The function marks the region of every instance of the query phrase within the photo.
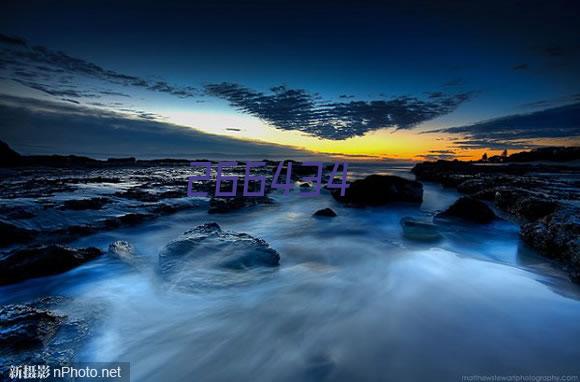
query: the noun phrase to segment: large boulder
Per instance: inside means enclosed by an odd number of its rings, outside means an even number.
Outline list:
[[[462,196],[445,211],[436,215],[436,218],[441,219],[459,219],[475,223],[485,224],[492,222],[496,217],[495,213],[484,203],[471,197]]]
[[[241,271],[278,267],[281,256],[263,240],[244,233],[224,232],[217,223],[207,223],[184,233],[181,237],[171,242],[162,249],[159,255],[159,266],[162,277],[179,288],[203,285],[223,285],[234,284],[239,281],[248,281]]]
[[[569,207],[565,208],[560,208],[554,212],[535,222],[522,225],[520,234],[524,242],[541,252],[544,255],[562,261],[574,281],[580,282],[580,209],[576,207]]]
[[[349,205],[358,206],[377,206],[395,202],[421,203],[423,196],[423,185],[419,182],[405,179],[400,177],[387,175],[371,175],[363,179],[357,180],[351,183],[344,196],[340,196],[340,190],[333,190],[332,195],[338,201]]]
[[[78,266],[101,255],[101,251],[93,247],[78,249],[67,247],[60,245],[46,245],[42,246],[12,251],[5,255],[0,261],[0,285],[4,285],[14,283],[32,278],[46,276],[65,272]]]
[[[544,197],[540,197],[529,191],[524,189],[503,187],[495,191],[495,204],[500,208],[513,214],[522,219],[530,221],[534,221],[539,219],[554,212],[558,206],[558,203],[554,200]]]
[[[312,215],[315,217],[336,217],[337,215],[335,211],[330,208],[326,208],[318,210]]]

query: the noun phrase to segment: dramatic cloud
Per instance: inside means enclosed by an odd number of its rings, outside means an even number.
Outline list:
[[[111,84],[141,88],[156,92],[164,93],[183,98],[192,97],[199,94],[195,88],[187,86],[175,86],[159,80],[153,81],[103,68],[93,63],[78,58],[72,57],[60,51],[54,51],[41,46],[30,46],[24,39],[0,34],[0,69],[6,77],[34,89],[53,95],[65,95],[69,97],[85,96],[81,94],[74,94],[75,88],[67,77],[72,75],[105,82]]]
[[[528,148],[536,146],[535,140],[555,138],[564,138],[570,140],[574,144],[580,144],[580,102],[568,105],[544,110],[525,114],[519,114],[485,121],[470,125],[429,131],[428,133],[447,133],[461,135],[459,139],[454,142],[459,148]]]
[[[575,93],[577,94],[566,95],[555,98],[550,99],[546,99],[522,104],[520,107],[525,108],[532,109],[543,108],[541,109],[553,108],[554,107],[577,102],[580,102],[580,93]]]
[[[234,83],[206,84],[206,91],[210,95],[225,99],[234,107],[240,111],[259,118],[279,129],[299,131],[321,138],[340,140],[363,135],[368,132],[384,128],[409,129],[421,123],[452,112],[459,105],[470,98],[471,93],[465,93],[448,95],[441,93],[431,93],[427,101],[412,97],[400,97],[388,100],[335,102],[323,101],[319,96],[311,94],[302,89],[291,89],[284,86],[273,87],[268,95]]]
[[[152,157],[230,159],[241,160],[270,158],[274,159],[312,157],[313,153],[274,144],[246,141],[226,137],[207,134],[190,128],[182,127],[163,122],[132,118],[110,111],[69,104],[41,100],[0,95],[0,140],[5,141],[18,151],[27,154],[52,154],[57,153],[87,155],[101,158],[111,156],[133,156],[144,158]]]

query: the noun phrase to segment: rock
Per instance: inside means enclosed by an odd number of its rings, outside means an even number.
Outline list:
[[[553,200],[545,198],[541,198],[533,195],[530,191],[517,188],[509,188],[505,187],[496,190],[495,195],[495,202],[498,207],[511,213],[522,219],[530,221],[534,221],[554,212],[558,206],[557,202]]]
[[[135,187],[125,191],[120,191],[115,193],[115,196],[127,199],[133,200],[137,200],[143,202],[158,202],[161,198],[159,195],[153,194],[143,190],[137,187]]]
[[[136,163],[136,158],[132,157],[128,157],[124,158],[108,158],[106,162],[111,165],[120,167],[127,166],[134,166]]]
[[[580,282],[580,208],[576,207],[569,207],[565,208],[560,208],[553,213],[548,215],[536,222],[524,224],[521,228],[520,234],[524,242],[536,249],[546,256],[562,261],[574,281]]]
[[[337,215],[335,212],[335,211],[330,208],[325,208],[317,211],[313,214],[313,216],[318,217],[336,217]]]
[[[51,275],[65,272],[78,266],[101,255],[100,249],[90,247],[81,249],[76,249],[59,245],[47,245],[32,248],[17,250],[9,253],[0,260],[0,285],[4,285],[14,283],[32,278]]]
[[[12,219],[16,220],[27,219],[34,217],[35,215],[31,212],[25,208],[20,206],[0,206],[0,214],[7,218],[8,220],[12,220]]]
[[[250,197],[236,196],[238,197],[224,198],[216,198],[214,197],[210,199],[209,204],[208,213],[212,214],[221,213],[226,213],[230,212],[246,207],[253,206],[261,204],[273,204],[273,200],[266,196]]]
[[[113,257],[124,261],[131,262],[134,260],[135,253],[135,249],[132,244],[126,241],[121,240],[117,240],[109,245],[108,250],[108,254]]]
[[[409,217],[405,217],[401,219],[400,223],[403,229],[403,233],[406,238],[412,240],[428,242],[435,241],[441,239],[441,235],[437,226],[430,222],[420,221]]]
[[[72,312],[74,318],[50,311],[57,305],[61,305],[63,298],[48,296],[27,305],[5,305],[0,307],[0,358],[2,362],[0,366],[0,381],[8,380],[10,365],[39,365],[46,364],[64,366],[70,365],[90,334],[89,326],[83,313]],[[90,313],[91,320],[95,318],[94,311]]]
[[[302,183],[298,186],[301,188],[308,188],[312,187],[310,183]]]
[[[120,225],[125,225],[130,226],[140,224],[147,220],[148,220],[154,217],[154,215],[147,213],[130,213],[119,217],[118,218]]]
[[[496,217],[495,213],[484,203],[471,197],[462,196],[445,211],[435,216],[438,218],[457,218],[471,222],[483,224],[489,223],[495,219]]]
[[[506,211],[525,222],[520,229],[520,235],[525,242],[545,256],[558,259],[568,270],[573,280],[580,283],[580,268],[578,264],[578,234],[577,221],[573,217],[579,215],[577,207],[572,207],[580,198],[578,190],[580,184],[577,180],[578,169],[574,166],[547,163],[492,165],[453,161],[438,161],[418,164],[412,170],[418,179],[436,181],[442,184],[456,187],[460,191],[479,199],[494,201],[497,207]],[[579,148],[547,148],[536,151],[514,154],[508,158],[507,162],[522,161],[556,161],[573,160],[578,157]]]
[[[68,200],[63,203],[61,209],[66,210],[96,210],[100,209],[105,205],[111,201],[107,198],[101,197],[94,197],[96,198],[73,200]]]
[[[439,160],[435,162],[425,162],[415,165],[412,171],[419,180],[427,180],[441,182],[450,181],[455,186],[472,177],[466,178],[464,176],[480,176],[484,174],[499,174],[522,175],[534,169],[529,165],[514,165],[498,166],[480,165],[456,160],[452,161]],[[452,176],[462,175],[465,178],[456,178],[456,181],[452,181]]]
[[[32,240],[36,234],[36,232],[31,230],[20,228],[12,224],[7,223],[0,221],[0,247],[8,246],[13,244],[26,242]]]
[[[244,233],[236,233],[223,231],[217,223],[207,223],[186,232],[180,237],[164,247],[159,254],[159,261],[160,271],[164,279],[174,284],[180,288],[184,287],[188,288],[196,284],[227,285],[246,279],[238,271],[256,268],[270,268],[279,266],[280,255],[263,240]],[[210,278],[205,272],[210,272]]]
[[[56,315],[48,311],[39,309],[26,305],[5,305],[0,308],[0,348],[0,352],[6,352],[22,350],[42,346],[51,340],[64,321],[64,317]]]
[[[155,217],[155,215],[148,213],[129,213],[124,215],[117,217],[110,218],[103,220],[101,224],[104,228],[111,229],[120,227],[125,226],[131,226],[140,224],[146,221]]]
[[[172,214],[184,209],[188,208],[188,206],[183,205],[179,206],[171,205],[163,203],[161,203],[153,208],[151,211],[156,214],[161,215],[167,215]]]
[[[2,141],[0,141],[0,167],[7,167],[16,166],[20,164],[22,158],[20,154],[10,148],[9,145]]]
[[[349,188],[347,188],[344,196],[340,196],[340,190],[333,190],[332,195],[336,200],[346,204],[357,206],[376,206],[394,202],[400,202],[421,203],[423,195],[423,188],[421,183],[395,176],[377,175],[371,175],[361,180],[357,180],[351,183]]]

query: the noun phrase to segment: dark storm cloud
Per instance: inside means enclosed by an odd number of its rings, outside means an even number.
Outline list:
[[[527,148],[535,146],[534,139],[561,138],[567,138],[576,142],[580,142],[580,102],[568,105],[562,106],[525,114],[518,114],[476,123],[471,125],[435,130],[427,133],[445,133],[456,134],[463,137],[453,142],[460,148]]]
[[[129,75],[106,69],[88,61],[70,56],[62,52],[53,50],[40,46],[30,46],[23,38],[0,35],[1,57],[2,69],[7,70],[11,79],[17,80],[22,79],[23,75],[28,78],[35,75],[40,76],[42,72],[47,72],[81,76],[104,81],[113,84],[141,88],[156,92],[169,94],[181,98],[189,98],[198,94],[194,87],[184,86],[175,86],[163,81],[151,81],[140,77]],[[33,87],[31,82],[25,86]],[[54,92],[58,92],[57,88],[52,90]]]
[[[18,37],[5,35],[0,33],[0,43],[5,44],[22,46],[26,46],[27,45],[25,40],[21,38]]]
[[[268,94],[256,91],[234,83],[206,84],[206,91],[210,95],[225,99],[234,107],[242,112],[259,118],[279,129],[300,131],[321,138],[340,140],[362,135],[366,133],[384,128],[409,129],[421,123],[452,112],[459,105],[470,98],[470,93],[443,95],[426,100],[405,96],[387,100],[332,102],[322,100],[318,95],[309,93],[302,89],[292,89],[282,86],[272,88]]]

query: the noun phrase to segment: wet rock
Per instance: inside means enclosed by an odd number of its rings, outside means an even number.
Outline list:
[[[444,219],[451,218],[456,218],[475,223],[485,224],[493,221],[496,217],[495,213],[484,203],[471,197],[462,196],[445,211],[439,214],[435,217]]]
[[[115,196],[127,199],[136,200],[143,202],[156,202],[160,200],[160,195],[153,194],[138,188],[133,188],[126,191],[119,192],[115,193]]]
[[[5,305],[0,308],[0,350],[1,353],[33,348],[45,345],[49,341],[51,340],[64,321],[64,317],[52,313],[48,311],[39,309],[25,305]]]
[[[471,163],[456,160],[452,161],[439,160],[435,162],[425,162],[415,165],[412,171],[420,180],[427,180],[440,182],[449,181],[455,186],[468,179],[455,178],[462,181],[453,181],[451,177],[459,175],[465,176],[470,175],[475,175],[480,176],[486,174],[499,174],[522,175],[534,169],[529,165],[518,165],[496,166],[479,165]]]
[[[61,231],[65,232],[55,232],[61,234],[66,237],[64,238],[70,239],[83,236],[89,235],[95,233],[100,229],[96,226],[84,225],[74,225],[68,227]]]
[[[33,239],[36,233],[35,231],[24,229],[11,224],[0,221],[0,247],[2,247],[14,244],[21,243],[29,241]]]
[[[124,158],[108,158],[106,162],[111,165],[116,166],[121,166],[119,167],[126,166],[134,166],[136,163],[136,158],[132,157],[128,157]]]
[[[301,188],[308,188],[312,187],[310,183],[302,183],[298,186]]]
[[[0,285],[10,284],[32,278],[51,275],[65,272],[74,268],[101,255],[101,250],[92,247],[79,249],[72,248],[59,245],[48,245],[12,251],[4,256],[0,261]]]
[[[463,177],[463,181],[456,186],[457,190],[462,193],[473,195],[496,187],[502,185],[504,185],[510,181],[504,177],[470,177],[466,179]]]
[[[300,162],[292,161],[287,161],[292,163],[292,167],[291,178],[294,180],[298,180],[306,176],[312,175],[316,174],[318,170],[316,166],[307,166]],[[287,164],[283,170],[282,174],[286,174],[286,170]]]
[[[273,204],[273,200],[266,196],[253,197],[249,197],[237,196],[239,197],[223,198],[211,198],[209,204],[208,213],[212,214],[221,213],[226,213],[241,209],[247,207],[253,206],[261,204]]]
[[[73,200],[68,200],[63,203],[61,209],[66,210],[98,210],[111,201],[107,198],[101,197],[94,197],[96,198]]]
[[[158,194],[161,199],[171,199],[187,197],[187,193],[186,191],[182,189],[177,189],[179,190],[170,190],[162,192]]]
[[[577,167],[554,164],[526,164],[486,165],[455,161],[438,161],[418,164],[412,170],[418,179],[435,181],[456,187],[460,191],[479,199],[494,201],[497,207],[528,223],[522,225],[520,231],[522,239],[541,254],[548,257],[559,259],[569,271],[573,280],[580,282],[580,271],[578,271],[578,259],[577,224],[572,217],[578,214],[577,207],[569,207],[580,199]],[[567,156],[572,157],[578,153],[578,149],[549,148],[545,151],[512,154],[514,161],[544,160],[561,160]]]
[[[148,220],[152,219],[155,215],[148,213],[130,213],[117,217],[105,219],[102,223],[105,228],[110,229],[116,228],[124,226],[131,226],[140,224]]]
[[[580,209],[576,207],[568,207],[566,208],[560,208],[554,212],[535,222],[524,224],[521,228],[520,234],[524,242],[536,249],[546,256],[562,261],[574,281],[580,282]]]
[[[401,219],[400,223],[402,227],[404,237],[411,240],[427,242],[437,241],[437,240],[441,239],[441,235],[437,226],[430,222],[423,221],[417,220],[413,218],[405,217]]]
[[[318,217],[336,217],[337,215],[335,211],[330,208],[326,208],[316,211],[313,215],[313,216]]]
[[[83,312],[73,311],[71,315],[80,317],[73,317],[52,311],[56,305],[62,305],[64,298],[51,296],[26,305],[5,305],[0,308],[0,358],[2,362],[0,366],[0,381],[8,380],[9,370],[9,365],[35,365],[46,364],[64,366],[70,365],[78,351],[84,343],[90,333],[90,329]],[[93,319],[95,312],[85,313]]]
[[[20,206],[0,206],[0,214],[9,219],[19,220],[24,219],[28,219],[36,216],[31,212],[25,208]]]
[[[522,219],[530,221],[534,221],[554,212],[559,205],[556,201],[549,199],[535,196],[527,190],[515,188],[502,188],[495,191],[495,202],[498,207],[511,213]]]
[[[207,223],[184,233],[182,236],[165,246],[159,254],[159,267],[163,278],[178,287],[190,287],[197,284],[211,284],[228,285],[243,281],[247,281],[239,271],[257,268],[270,268],[279,266],[280,255],[263,240],[244,233],[238,233],[223,231],[217,223]],[[206,274],[209,270],[211,275]]]
[[[117,240],[109,245],[108,250],[108,254],[113,257],[127,262],[133,262],[135,254],[135,249],[132,244],[126,241],[121,240]]]
[[[189,206],[182,205],[178,206],[166,204],[159,204],[152,209],[152,212],[159,215],[167,215],[172,214],[184,209],[188,208]]]
[[[357,180],[351,183],[344,196],[340,196],[340,190],[333,190],[332,194],[335,199],[343,203],[356,206],[376,206],[394,202],[400,202],[421,203],[423,195],[423,187],[421,183],[395,176],[375,175],[371,175],[361,180]]]
[[[0,141],[0,166],[5,167],[18,166],[21,162],[21,155],[9,147],[9,145],[2,141]]]

